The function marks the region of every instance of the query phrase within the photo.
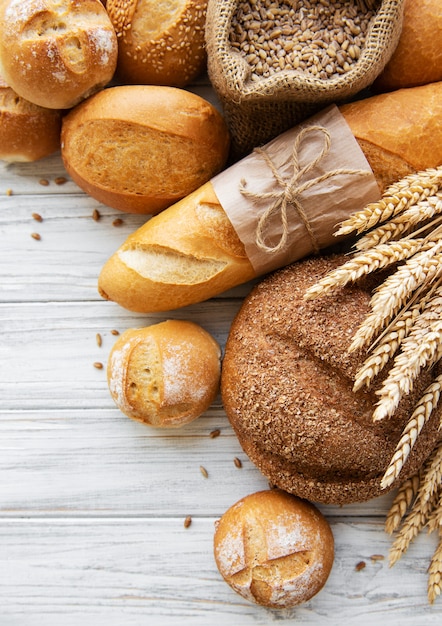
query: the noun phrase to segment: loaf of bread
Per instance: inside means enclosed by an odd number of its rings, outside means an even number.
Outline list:
[[[109,83],[115,73],[118,51],[116,34],[105,8],[99,0],[31,0],[24,2],[13,0],[4,0],[0,4],[0,72],[8,84],[22,97],[43,107],[58,109],[70,108]]]
[[[169,310],[204,300],[251,279],[256,275],[242,244],[228,219],[210,183],[148,222],[131,235],[103,266],[98,283],[99,291],[103,297],[116,302],[128,309],[140,312]],[[442,164],[442,82],[380,95],[342,106],[340,110],[367,158],[382,192],[386,185],[395,182],[410,173]],[[330,243],[334,236],[330,232]]]
[[[402,28],[398,44],[392,56],[384,69],[374,82],[373,89],[382,92],[432,83],[442,80],[442,8],[440,0],[405,0]]]
[[[155,0],[107,0],[107,9],[118,36],[118,51],[117,76],[121,83],[165,85],[179,87],[184,87],[201,74],[205,68],[206,56],[204,34],[207,0],[178,0],[163,2]]]
[[[222,577],[235,591],[248,600],[269,608],[282,609],[293,607],[309,600],[323,588],[329,576],[334,560],[334,538],[329,523],[314,505],[277,489],[273,489],[247,495],[228,509],[216,523],[214,542],[215,561]]]
[[[61,111],[53,109],[47,109],[34,104],[22,98],[0,78],[0,159],[9,162],[21,162],[34,161],[46,157],[60,149]]]
[[[341,265],[349,257],[341,255],[311,257],[281,269],[263,279],[246,298],[231,327],[224,354],[221,381],[222,400],[226,413],[244,451],[273,485],[299,496],[316,502],[339,504],[364,501],[381,495],[416,473],[434,449],[440,437],[439,427],[442,407],[438,407],[426,422],[399,475],[389,487],[382,489],[381,482],[414,408],[426,389],[441,372],[441,364],[422,373],[416,380],[410,393],[402,398],[393,417],[374,422],[373,412],[378,399],[377,393],[389,371],[379,375],[369,388],[353,391],[355,375],[366,357],[365,351],[348,352],[353,335],[370,310],[371,291],[379,284],[374,277],[366,282],[336,290],[332,297],[306,301],[304,297],[306,290],[332,269]]]
[[[221,114],[214,106],[201,97],[183,89],[163,86],[128,85],[112,87],[101,91],[80,104],[64,117],[61,136],[62,156],[66,170],[77,184],[92,197],[109,206],[126,212],[152,214],[157,213],[194,191],[221,170],[228,156],[229,132]]]
[[[194,420],[207,410],[215,398],[219,390],[221,350],[216,340],[204,329],[194,322],[182,320],[168,320],[146,327],[126,330],[118,339],[110,352],[107,368],[107,376],[110,393],[118,408],[127,416],[151,426],[164,428],[182,426]]]

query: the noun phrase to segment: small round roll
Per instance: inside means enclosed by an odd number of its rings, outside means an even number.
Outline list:
[[[276,489],[257,492],[245,497],[229,508],[217,522],[214,538],[214,552],[216,564],[222,577],[238,594],[251,601],[269,608],[283,609],[293,607],[309,600],[323,588],[331,571],[334,559],[334,539],[329,523],[315,506],[307,501]]]
[[[9,162],[29,162],[44,158],[60,149],[61,111],[43,108],[22,98],[0,78],[0,159]]]
[[[205,38],[204,34],[207,4],[207,0],[170,0],[166,2],[159,2],[155,0],[107,0],[107,10],[117,32],[119,48],[117,74],[120,81],[125,83],[163,85],[184,87],[201,74],[206,66]]]
[[[64,117],[61,136],[62,156],[66,170],[79,187],[97,200],[113,208],[130,213],[155,214],[173,204],[205,183],[221,170],[227,160],[230,136],[222,114],[206,100],[186,90],[172,87],[147,85],[124,85],[108,88],[82,102]]]
[[[98,0],[30,0],[23,2],[16,0],[4,0],[0,5],[0,72],[8,84],[22,97],[42,107],[57,109],[66,109],[72,107],[110,82],[115,72],[118,52],[117,38],[111,21],[102,3]]]
[[[148,327],[127,330],[117,340],[109,356],[107,370],[107,376],[110,393],[118,408],[127,416],[154,427],[178,427],[193,421],[209,408],[216,396],[219,388],[221,351],[218,343],[208,332],[194,322],[179,320],[168,320]]]

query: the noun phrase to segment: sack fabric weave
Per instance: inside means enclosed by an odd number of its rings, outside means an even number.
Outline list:
[[[404,0],[381,0],[368,30],[364,46],[358,61],[353,64],[350,70],[338,77],[325,80],[310,73],[293,70],[284,70],[259,80],[250,80],[251,69],[245,58],[231,46],[230,37],[232,20],[240,4],[240,0],[209,0],[207,8],[206,39],[209,78],[223,108],[224,114],[232,135],[232,152],[235,157],[240,157],[248,153],[255,147],[263,144],[302,121],[328,104],[344,102],[369,87],[384,68],[396,48],[402,28]],[[297,6],[296,0],[286,0],[285,5]]]

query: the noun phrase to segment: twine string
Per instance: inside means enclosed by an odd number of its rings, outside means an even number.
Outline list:
[[[239,187],[241,194],[252,200],[273,200],[259,218],[256,229],[255,236],[257,247],[267,253],[278,253],[286,247],[289,233],[289,225],[288,210],[290,206],[294,208],[303,223],[310,238],[314,253],[318,253],[320,249],[314,230],[302,205],[300,195],[309,189],[331,178],[341,175],[368,175],[369,171],[340,168],[330,171],[302,182],[303,178],[310,173],[330,151],[331,145],[331,135],[325,127],[315,125],[302,128],[294,142],[291,158],[294,172],[290,178],[283,178],[268,153],[263,148],[257,148],[253,151],[264,159],[278,185],[273,191],[258,193],[248,190],[246,181],[242,180]],[[308,135],[319,131],[323,139],[323,146],[312,161],[301,167],[299,161],[299,151],[302,143]],[[279,241],[273,246],[266,243],[266,232],[271,219],[275,215],[279,215],[281,223],[281,235]]]

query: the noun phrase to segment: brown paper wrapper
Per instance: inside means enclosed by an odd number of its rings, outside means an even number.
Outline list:
[[[336,243],[336,227],[354,212],[379,199],[380,191],[372,171],[365,156],[337,106],[333,105],[279,136],[212,179],[211,183],[222,206],[244,246],[248,257],[257,275],[262,275]]]

